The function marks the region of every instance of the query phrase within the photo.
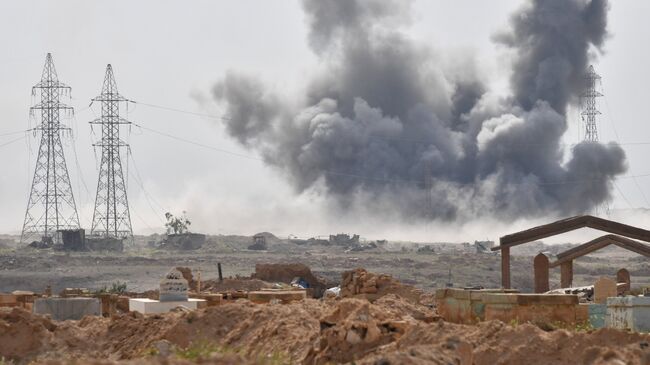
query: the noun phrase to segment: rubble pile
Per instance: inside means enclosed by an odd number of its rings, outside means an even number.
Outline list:
[[[382,346],[395,341],[404,334],[408,327],[416,324],[417,320],[405,313],[399,313],[381,305],[372,304],[366,300],[358,299],[345,299],[340,302],[320,319],[320,343],[313,350],[306,362],[315,364],[344,363],[352,361]],[[429,318],[433,318],[432,314]]]
[[[389,275],[369,273],[364,269],[359,268],[355,270],[342,273],[341,288],[340,297],[351,297],[364,298],[373,301],[387,294],[393,294],[412,302],[417,303],[421,302],[422,291],[410,285],[403,284]]]

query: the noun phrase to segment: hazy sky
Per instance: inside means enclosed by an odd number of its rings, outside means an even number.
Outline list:
[[[46,53],[52,52],[60,80],[72,86],[72,104],[76,109],[76,118],[70,121],[75,139],[65,139],[68,166],[83,227],[90,227],[98,166],[91,144],[98,134],[92,135],[88,122],[96,117],[98,107],[88,108],[90,99],[99,94],[106,64],[112,63],[120,92],[126,97],[141,102],[200,113],[218,115],[222,112],[198,102],[208,96],[212,84],[230,69],[257,76],[285,96],[297,95],[299,82],[319,67],[319,62],[306,45],[307,29],[299,1],[240,0],[236,1],[87,1],[1,1],[0,5],[0,97],[1,119],[0,135],[29,128],[30,87],[39,80]],[[123,116],[148,128],[252,158],[245,158],[200,147],[134,127],[124,131],[124,138],[131,143],[133,159],[123,156],[123,164],[128,165],[129,195],[134,233],[162,232],[164,211],[179,212],[186,209],[196,231],[212,233],[253,233],[266,230],[281,235],[321,235],[336,232],[357,232],[369,238],[413,238],[423,240],[454,238],[458,227],[436,225],[415,226],[396,221],[341,214],[332,209],[325,196],[314,193],[296,195],[279,172],[267,167],[226,136],[218,120],[138,105]],[[650,2],[642,0],[613,1],[609,17],[610,38],[594,65],[603,78],[605,98],[600,100],[601,117],[600,130],[601,141],[621,140],[628,157],[630,175],[650,174],[646,158],[650,144],[627,144],[635,142],[650,142],[643,109],[648,99],[646,83],[650,82],[648,45]],[[505,89],[509,72],[501,66],[506,55],[491,41],[492,34],[507,27],[508,15],[524,1],[418,0],[413,3],[412,26],[404,31],[444,55],[458,55],[474,58],[495,89]],[[4,172],[0,177],[0,232],[17,233],[21,231],[39,140],[30,134],[28,138],[7,144],[22,135],[0,136],[0,156]],[[623,217],[623,209],[649,207],[650,177],[622,177],[612,203],[613,215]],[[502,234],[528,222],[481,231],[480,224],[466,226],[467,240]],[[577,116],[565,137],[565,143],[579,142]],[[137,181],[135,163],[146,193]],[[71,144],[76,145],[76,159]]]

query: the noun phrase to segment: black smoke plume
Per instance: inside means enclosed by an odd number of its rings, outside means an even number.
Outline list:
[[[569,104],[577,101],[591,54],[602,47],[607,37],[607,0],[532,0],[512,16],[509,29],[494,37],[496,42],[508,48],[514,56],[511,80],[511,96],[505,101],[491,96],[470,61],[461,70],[450,71],[441,67],[435,53],[428,47],[409,38],[399,30],[409,21],[409,3],[402,0],[303,0],[302,4],[310,28],[309,45],[325,66],[322,72],[304,84],[304,100],[290,103],[270,91],[259,80],[230,72],[212,89],[215,100],[224,106],[231,120],[226,123],[227,132],[244,145],[257,151],[267,163],[281,170],[298,190],[320,189],[345,207],[360,204],[382,211],[398,211],[404,218],[463,219],[491,215],[505,219],[586,212],[610,198],[612,179],[626,170],[625,154],[617,144],[582,143],[568,151],[560,142],[567,128],[566,110]]]

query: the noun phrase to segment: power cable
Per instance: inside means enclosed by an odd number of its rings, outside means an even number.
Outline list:
[[[20,137],[4,143],[2,144],[0,144],[0,147],[8,146],[9,145],[26,138],[26,136],[22,136]]]
[[[130,171],[128,172],[133,178],[136,182],[140,188],[151,210],[156,217],[160,217],[160,211],[155,211],[157,210],[153,207],[152,200],[156,204],[161,211],[168,211],[161,206],[155,198],[148,193],[144,186],[144,183],[140,175],[135,161],[132,154],[129,149],[127,153],[133,163],[133,168],[135,171],[135,175]],[[162,224],[164,224],[163,218],[159,218]]]
[[[221,116],[212,115],[201,113],[183,110],[164,106],[141,102],[133,100],[128,100],[130,103],[142,105],[160,109],[180,113],[198,116],[213,119],[226,120],[231,122],[232,118]]]
[[[607,118],[611,126],[617,141],[620,141],[620,138],[614,123],[612,113],[608,101],[607,97],[605,95],[604,88],[601,81],[601,89],[603,89],[603,98],[604,98],[607,110]],[[632,178],[634,183],[641,195],[646,205],[646,206],[650,206],[650,202],[647,197],[645,193],[638,182],[636,178]],[[629,205],[629,200],[621,194],[628,203]],[[619,191],[620,193],[620,188]]]
[[[243,158],[260,161],[264,160],[253,156],[241,154],[218,148],[198,142],[187,139],[146,127],[136,123],[132,123],[133,125],[142,129],[173,139],[187,143],[219,152]]]

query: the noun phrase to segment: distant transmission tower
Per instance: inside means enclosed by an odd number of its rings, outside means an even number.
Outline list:
[[[595,72],[593,65],[590,65],[587,72],[584,77],[585,85],[585,90],[581,97],[581,115],[585,130],[584,142],[598,143],[599,140],[597,124],[597,115],[601,114],[597,107],[597,98],[604,95],[598,91],[598,85],[602,77]],[[610,212],[609,204],[606,200],[602,205],[596,208],[596,212],[601,211],[609,216]]]
[[[589,65],[588,71],[585,75],[585,91],[581,96],[581,115],[585,128],[585,132],[584,141],[591,142],[598,142],[599,140],[596,119],[596,115],[601,114],[597,109],[596,98],[603,95],[597,90],[597,85],[601,78],[595,71],[593,65]]]
[[[41,139],[32,185],[21,236],[21,243],[25,243],[35,238],[43,240],[51,240],[57,230],[70,229],[79,229],[79,221],[61,141],[61,132],[66,131],[70,133],[71,129],[61,124],[60,119],[61,111],[72,113],[74,109],[59,101],[62,96],[69,95],[71,88],[58,80],[51,54],[48,52],[40,83],[32,87],[32,96],[40,91],[40,102],[29,109],[32,117],[40,109],[40,123],[35,129],[40,131]]]
[[[101,125],[102,135],[101,141],[92,146],[101,147],[102,155],[91,231],[91,235],[118,238],[132,238],[132,230],[126,188],[120,155],[120,149],[129,145],[120,139],[119,133],[121,124],[131,124],[119,116],[119,106],[121,102],[129,102],[126,98],[119,94],[110,63],[107,67],[101,94],[91,102],[101,102],[101,117],[90,123]]]

